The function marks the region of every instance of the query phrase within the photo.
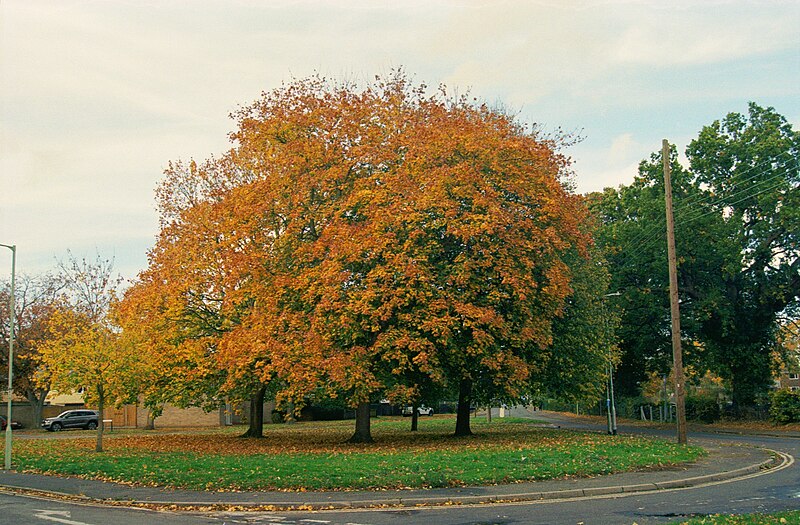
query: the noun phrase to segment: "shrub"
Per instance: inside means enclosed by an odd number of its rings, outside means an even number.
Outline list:
[[[771,420],[777,423],[784,423],[800,422],[800,392],[794,392],[787,389],[775,390],[771,395],[771,399],[770,416]]]
[[[716,399],[708,396],[693,396],[691,395],[686,397],[686,413],[687,419],[700,421],[706,423],[713,423],[721,418],[721,412],[720,407]]]
[[[280,424],[285,422],[285,414],[282,412],[277,410],[273,410],[271,414],[271,420],[273,424]]]
[[[645,407],[646,416],[649,416],[649,408],[652,404],[650,401],[642,396],[630,397],[627,396],[623,397],[621,396],[616,398],[616,412],[619,417],[634,419],[640,419],[641,408]]]

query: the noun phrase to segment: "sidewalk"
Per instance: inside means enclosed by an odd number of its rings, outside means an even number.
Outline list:
[[[573,416],[572,414],[528,409],[524,407],[515,407],[508,412],[510,416],[538,419],[560,427],[577,429],[594,430],[604,432],[607,428],[607,423],[605,419],[597,416]],[[686,427],[690,433],[751,436],[757,436],[800,439],[800,432],[791,430],[765,429],[760,429],[735,426],[726,427],[722,424],[706,424],[694,422],[689,422]],[[675,424],[620,419],[618,426],[620,430],[626,433],[659,434],[667,434],[674,432]]]
[[[694,440],[709,451],[709,455],[695,464],[666,470],[624,473],[588,478],[530,482],[506,485],[418,490],[330,492],[208,492],[132,486],[101,481],[13,472],[0,471],[0,489],[12,492],[109,504],[120,504],[144,506],[168,506],[172,508],[210,508],[222,510],[233,507],[263,508],[271,510],[353,508],[401,506],[471,504],[515,501],[550,500],[659,490],[691,486],[743,476],[780,465],[786,458],[774,457],[765,450],[748,446],[720,444],[709,440]]]

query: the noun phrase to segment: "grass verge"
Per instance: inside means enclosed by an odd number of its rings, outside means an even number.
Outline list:
[[[508,483],[575,476],[584,477],[631,470],[661,468],[696,460],[705,453],[699,447],[687,447],[649,438],[563,431],[541,428],[527,420],[473,421],[473,430],[477,435],[467,438],[451,437],[454,420],[447,416],[421,419],[419,432],[408,432],[408,419],[381,418],[373,422],[374,445],[357,445],[345,443],[352,430],[352,421],[303,423],[265,427],[265,439],[246,439],[237,437],[238,429],[209,433],[107,435],[105,453],[93,453],[94,442],[92,438],[26,440],[15,443],[14,462],[17,470],[76,476],[134,484],[208,490],[336,490],[421,488]]]
[[[800,525],[800,511],[789,511],[785,512],[766,514],[761,513],[738,515],[715,515],[692,519],[684,522],[680,522],[680,525]]]

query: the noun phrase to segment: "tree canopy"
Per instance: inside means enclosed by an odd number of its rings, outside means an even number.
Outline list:
[[[468,393],[499,392],[514,398],[526,393],[553,361],[553,320],[561,316],[573,290],[570,285],[577,260],[591,257],[586,206],[562,184],[569,161],[558,152],[559,144],[516,122],[512,117],[483,105],[411,84],[400,72],[361,88],[316,77],[296,81],[268,93],[234,115],[238,128],[230,135],[236,146],[218,159],[170,165],[158,194],[163,227],[147,269],[122,304],[150,335],[140,343],[177,353],[191,347],[218,383],[208,383],[233,392],[245,385],[277,384],[278,400],[302,404],[315,395],[343,396],[352,407],[385,397],[397,402],[419,401],[423,384],[449,385]],[[369,426],[357,428],[355,439],[369,439]],[[601,371],[580,380],[597,383]],[[594,289],[604,294],[605,279]],[[587,353],[602,351],[587,344]]]

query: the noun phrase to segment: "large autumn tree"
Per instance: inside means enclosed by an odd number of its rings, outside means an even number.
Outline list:
[[[421,399],[423,384],[448,385],[459,390],[460,406],[456,433],[468,435],[470,397],[484,390],[518,398],[529,386],[533,376],[543,374],[554,350],[552,324],[571,294],[572,258],[589,257],[585,207],[561,182],[569,163],[556,151],[559,145],[496,110],[409,83],[401,72],[361,88],[314,77],[278,88],[236,114],[238,129],[231,135],[237,146],[218,159],[169,174],[160,196],[171,214],[143,282],[157,288],[169,281],[178,291],[169,295],[185,305],[212,290],[221,295],[201,298],[204,307],[211,306],[223,325],[213,340],[215,358],[235,377],[278,382],[278,400],[300,404],[319,392],[343,398],[358,410],[354,441],[369,441],[369,403],[381,396],[405,403]],[[189,292],[182,288],[199,271],[216,277]],[[184,242],[207,234],[209,243]],[[180,253],[167,250],[165,246],[180,246]],[[213,222],[201,210],[213,210]],[[181,279],[189,267],[193,275]]]
[[[775,348],[778,319],[787,309],[796,308],[800,292],[800,135],[777,111],[750,103],[747,114],[732,113],[704,128],[687,148],[688,168],[679,165],[674,147],[671,152],[683,337],[697,344],[686,346],[689,362],[714,371],[727,380],[736,406],[748,406],[771,384],[771,356]],[[622,386],[632,393],[647,370],[665,371],[669,364],[669,320],[663,214],[664,204],[661,154],[654,154],[650,160],[641,163],[639,176],[633,184],[594,196],[594,208],[605,223],[600,238],[609,249],[615,288],[622,291],[621,304],[626,308],[621,342],[625,353],[621,372]]]

